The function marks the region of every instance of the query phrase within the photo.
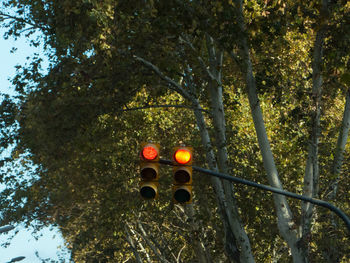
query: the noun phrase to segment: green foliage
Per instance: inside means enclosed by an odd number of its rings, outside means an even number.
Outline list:
[[[244,10],[247,28],[239,28],[236,1],[113,1],[109,0],[47,1],[5,1],[0,16],[8,30],[6,37],[17,37],[22,34],[30,35],[39,29],[41,38],[34,41],[43,43],[51,63],[46,74],[39,74],[41,59],[35,56],[28,67],[19,67],[13,82],[19,95],[14,98],[3,97],[0,107],[0,143],[2,152],[15,143],[11,159],[2,159],[1,182],[7,186],[0,196],[1,224],[25,221],[28,225],[36,221],[57,225],[61,230],[75,262],[122,262],[135,257],[128,236],[134,240],[143,261],[159,262],[157,254],[147,243],[146,238],[152,240],[164,257],[173,263],[178,254],[183,262],[196,262],[196,240],[203,241],[214,262],[225,262],[222,222],[219,218],[215,195],[206,176],[194,174],[194,213],[193,217],[171,202],[171,170],[161,167],[160,198],[152,203],[140,200],[138,192],[138,152],[141,141],[155,141],[162,145],[161,157],[169,159],[173,146],[183,143],[195,147],[195,165],[205,166],[205,148],[201,143],[199,130],[195,121],[191,102],[172,90],[168,83],[135,60],[134,55],[147,59],[198,99],[205,110],[210,109],[210,97],[206,90],[208,77],[197,57],[208,60],[205,38],[207,34],[213,37],[215,47],[225,51],[222,73],[230,172],[234,175],[261,183],[267,183],[245,90],[245,83],[239,71],[240,53],[234,61],[229,59],[230,51],[239,49],[242,31],[247,30],[257,85],[269,138],[284,188],[301,194],[309,137],[311,104],[309,95],[312,89],[311,68],[312,49],[320,13],[317,1],[245,1]],[[344,102],[344,90],[349,88],[349,34],[343,34],[348,31],[349,3],[333,3],[327,33],[324,58],[324,94],[322,110],[322,133],[319,153],[321,174],[320,185],[321,197],[326,196],[328,185],[333,179],[331,173],[332,152],[337,139]],[[279,235],[271,195],[245,187],[235,186],[236,196],[243,222],[250,238],[256,262],[269,262],[276,258],[280,262],[290,262],[288,247]],[[311,243],[311,256],[315,262],[325,262],[324,256],[329,240],[338,250],[339,262],[347,262],[349,253],[348,237],[341,221],[336,228],[331,226],[332,215],[320,209],[313,227],[313,239]],[[336,205],[349,214],[350,181],[347,176],[350,155],[346,153]],[[185,70],[189,64],[195,90],[190,90],[185,80]],[[296,223],[299,224],[300,202],[290,200]],[[211,113],[203,111],[211,136],[215,138]],[[10,9],[16,14],[7,16]],[[193,229],[193,221],[199,229]]]

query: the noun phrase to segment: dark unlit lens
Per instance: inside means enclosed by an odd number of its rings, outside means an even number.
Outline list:
[[[175,191],[174,195],[174,199],[178,202],[180,203],[184,203],[190,201],[190,193],[187,191],[183,189],[177,189],[179,190]]]
[[[145,168],[143,169],[142,169],[141,173],[141,177],[145,180],[152,180],[156,178],[157,172],[152,168]]]
[[[155,190],[151,187],[147,186],[141,188],[140,193],[142,197],[147,199],[151,199],[155,198],[156,194]]]
[[[190,176],[188,172],[184,170],[177,170],[174,175],[174,178],[176,182],[184,184],[182,183],[188,183],[190,180]]]

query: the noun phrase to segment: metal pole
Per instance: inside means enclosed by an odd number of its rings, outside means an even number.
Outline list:
[[[1,233],[7,232],[15,228],[14,226],[9,225],[7,226],[0,227],[0,233]]]
[[[12,259],[11,258],[11,262],[10,260],[9,263],[21,261],[26,258],[24,256],[20,256]]]
[[[267,191],[287,196],[293,198],[297,199],[317,205],[324,207],[330,210],[339,216],[345,223],[350,233],[350,219],[342,210],[335,206],[325,201],[304,196],[300,195],[280,189],[262,184],[255,183],[255,182],[236,177],[213,171],[206,169],[200,167],[192,166],[192,169],[196,171],[223,179],[257,188]],[[160,164],[173,165],[172,162],[173,161],[161,159],[159,161]]]

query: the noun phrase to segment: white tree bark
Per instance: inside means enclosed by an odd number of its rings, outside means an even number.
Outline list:
[[[135,246],[134,242],[131,236],[127,226],[125,224],[126,240],[129,244],[132,251],[135,257],[137,263],[142,263],[142,260],[138,252],[137,246]]]
[[[335,151],[332,169],[332,174],[334,178],[334,180],[331,185],[332,188],[329,197],[330,200],[334,200],[336,196],[338,187],[339,177],[341,171],[341,167],[343,163],[343,158],[350,128],[350,88],[347,92],[346,96],[346,100],[342,121],[342,125],[339,134]]]
[[[241,262],[253,262],[255,261],[245,261],[245,259],[241,257],[239,249],[236,244],[235,236],[240,232],[235,232],[236,230],[240,231],[238,225],[234,225],[233,219],[234,215],[229,214],[227,198],[226,198],[224,190],[222,181],[216,177],[210,177],[210,179],[216,195],[219,211],[223,224],[224,231],[225,235],[225,239],[224,241],[226,250],[230,261]],[[195,110],[195,115],[198,128],[199,126],[201,137],[202,143],[206,149],[206,159],[210,170],[218,171],[214,154],[209,135],[202,112],[198,110]]]
[[[342,120],[342,124],[339,133],[336,147],[334,157],[332,169],[331,171],[332,177],[330,184],[329,192],[324,196],[329,200],[335,200],[337,195],[338,186],[343,159],[344,154],[350,128],[350,90],[348,90],[346,95],[346,99],[344,111]],[[338,262],[340,257],[339,256],[339,252],[336,247],[330,247],[323,251],[324,258],[329,262]],[[332,227],[337,228],[338,226],[335,219],[333,213],[331,216],[332,223]]]
[[[242,2],[241,0],[236,0],[237,16],[237,21],[241,32],[239,43],[240,54],[242,58],[241,67],[246,80],[247,90],[251,112],[257,136],[259,147],[262,155],[264,167],[267,174],[268,181],[271,186],[281,189],[283,189],[276,167],[270,145],[267,135],[259,100],[257,95],[256,84],[253,72],[246,32],[246,28],[244,20]],[[305,262],[302,251],[300,251],[298,244],[298,237],[295,224],[293,220],[293,216],[285,196],[274,194],[274,202],[278,220],[278,227],[281,235],[287,243],[291,251],[293,258],[293,262],[298,263]]]
[[[214,46],[213,39],[207,35],[206,40],[209,57],[209,66],[210,76],[214,79],[210,79],[208,87],[210,96],[213,121],[215,131],[215,135],[217,150],[217,155],[219,171],[229,175],[228,156],[226,142],[226,126],[222,92],[221,70],[223,58],[223,51],[217,51]],[[229,222],[234,234],[235,239],[240,250],[240,258],[241,262],[254,262],[249,239],[242,225],[235,200],[232,183],[226,181],[222,181],[226,202],[224,205],[228,215]],[[230,236],[226,236],[227,243],[233,242],[227,239]]]
[[[157,257],[159,261],[159,262],[164,263],[170,263],[163,255],[159,248],[154,245],[148,236],[142,225],[140,221],[139,222],[138,220],[137,225],[140,230],[140,234],[142,238],[151,249],[153,252]]]
[[[283,189],[274,160],[267,135],[264,123],[262,112],[256,91],[255,80],[252,71],[250,59],[245,62],[248,64],[246,75],[248,92],[249,101],[254,124],[263,161],[268,180],[270,185],[279,189]],[[305,262],[301,252],[298,246],[298,239],[295,222],[293,220],[293,216],[285,196],[274,194],[274,202],[278,220],[278,227],[281,234],[287,243],[291,250],[293,258],[293,262],[298,263]]]
[[[201,237],[201,233],[200,228],[201,230],[201,225],[197,222],[194,220],[195,216],[195,212],[192,204],[185,206],[185,211],[189,218],[191,219],[190,222],[193,244],[196,256],[199,263],[212,263],[212,262],[209,251],[208,250],[204,244]]]
[[[141,250],[145,255],[146,259],[148,263],[151,263],[151,259],[149,254],[144,247],[142,243],[143,242],[137,242],[137,243],[139,246]],[[126,224],[127,227],[134,237],[137,235],[135,231],[133,229],[129,224]]]
[[[318,149],[319,139],[321,132],[320,123],[321,109],[322,87],[323,82],[322,75],[322,62],[323,46],[326,30],[326,24],[321,24],[320,28],[316,33],[316,38],[314,43],[314,47],[312,65],[312,82],[313,80],[311,99],[312,103],[311,122],[311,131],[308,148],[308,155],[304,178],[303,191],[303,195],[310,197],[317,198],[319,193],[319,172]],[[306,262],[309,257],[309,241],[311,237],[311,230],[314,206],[310,203],[302,202],[301,225],[301,244]],[[325,17],[328,13],[328,0],[322,0],[321,15]]]
[[[317,34],[314,47],[313,64],[313,76],[312,103],[311,124],[312,122],[311,132],[308,149],[308,155],[305,172],[303,190],[303,195],[310,197],[317,197],[318,193],[319,170],[318,151],[319,137],[321,133],[320,126],[320,118],[321,112],[320,107],[322,92],[322,78],[321,71],[322,49],[322,45],[324,37],[324,33],[319,31]],[[314,206],[310,203],[304,201],[302,204],[302,239],[305,247],[308,251],[308,246],[307,244],[311,234],[311,226]],[[308,253],[304,256],[308,257]]]

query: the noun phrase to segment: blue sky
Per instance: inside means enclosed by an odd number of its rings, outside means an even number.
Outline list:
[[[10,261],[13,258],[20,256],[25,256],[26,258],[20,262],[27,263],[37,263],[41,262],[35,255],[36,250],[38,252],[40,257],[44,259],[49,258],[54,260],[58,260],[57,254],[65,254],[66,252],[63,240],[59,232],[55,229],[51,232],[48,227],[36,235],[43,235],[37,240],[32,236],[31,231],[26,229],[19,225],[16,229],[11,231],[6,234],[0,234],[0,244],[6,242],[8,238],[18,230],[18,234],[13,239],[10,246],[6,248],[0,247],[0,261],[1,263]],[[0,93],[14,94],[13,88],[11,86],[9,79],[15,75],[15,66],[19,64],[22,65],[26,62],[26,57],[30,56],[35,52],[40,52],[40,47],[39,49],[29,46],[27,39],[22,38],[15,41],[12,39],[4,40],[3,36],[4,30],[0,28]],[[11,48],[16,46],[17,50],[15,53],[10,53]],[[0,185],[0,189],[4,187]],[[67,258],[66,262],[69,262]]]

